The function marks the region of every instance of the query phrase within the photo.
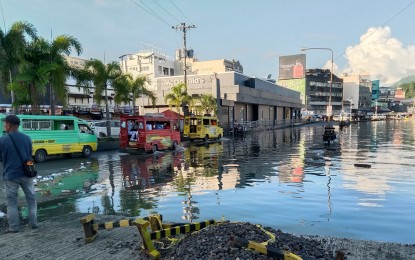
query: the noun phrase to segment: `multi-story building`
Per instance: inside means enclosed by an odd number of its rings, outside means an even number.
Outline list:
[[[333,82],[330,82],[331,78],[331,74],[330,70],[318,69],[308,69],[305,76],[306,82],[306,107],[308,111],[312,111],[316,114],[326,115],[328,106],[332,106],[332,115],[340,114],[343,108],[342,101],[343,103],[343,80],[339,78],[333,74],[332,77]]]
[[[372,81],[370,79],[370,75],[347,75],[347,74],[343,76],[343,96],[347,99],[352,100],[352,110],[365,109],[370,109],[371,105],[372,95],[371,89],[372,85]]]
[[[333,82],[331,85],[331,74],[330,70],[318,69],[306,69],[303,78],[285,79],[280,79],[278,83],[288,88],[293,89],[302,93],[303,110],[308,114],[312,114],[327,115],[327,109],[330,104],[332,108],[332,115],[339,114],[343,108],[342,104],[343,98],[343,80],[333,74]]]
[[[215,97],[219,97],[222,103],[219,112],[220,120],[225,128],[232,127],[235,121],[267,121],[274,125],[280,121],[300,117],[301,102],[298,92],[286,89],[271,82],[243,75],[243,66],[237,61],[224,59],[200,61],[195,58],[192,50],[187,56],[186,60],[188,93],[193,96],[197,96],[201,94],[211,94]],[[164,97],[174,85],[184,82],[183,63],[184,59],[178,50],[176,54],[176,60],[172,61],[164,54],[153,51],[138,52],[138,54],[121,56],[121,67],[124,72],[130,72],[133,76],[146,75],[151,80],[148,88],[154,91],[157,97],[157,103],[154,107],[148,98],[144,97],[139,98],[136,103],[144,112],[161,112],[169,108],[164,101]],[[219,80],[220,88],[216,88],[216,76]]]

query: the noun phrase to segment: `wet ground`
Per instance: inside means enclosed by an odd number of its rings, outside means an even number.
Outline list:
[[[414,123],[410,121],[383,121],[354,124],[340,131],[336,126],[338,137],[334,144],[327,145],[322,142],[323,124],[255,133],[239,138],[223,138],[221,142],[209,144],[190,144],[178,150],[151,154],[132,155],[114,151],[100,152],[87,159],[81,157],[52,159],[37,165],[41,175],[37,182],[39,201],[39,215],[46,219],[52,216],[63,216],[71,212],[108,214],[135,217],[144,217],[154,213],[161,213],[169,221],[186,221],[191,222],[208,219],[222,219],[257,223],[291,233],[406,243],[415,243],[415,236],[407,230],[415,229],[414,207],[408,207],[415,199],[415,176]],[[356,164],[369,165],[371,168],[355,167]],[[4,204],[0,208],[4,213]]]

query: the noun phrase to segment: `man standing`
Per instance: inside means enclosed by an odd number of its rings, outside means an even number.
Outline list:
[[[20,124],[20,119],[14,115],[9,115],[3,119],[4,123],[4,130],[8,133],[0,138],[0,160],[3,164],[3,178],[5,183],[7,202],[7,218],[9,226],[7,232],[15,233],[20,231],[20,221],[17,203],[18,197],[18,190],[20,186],[23,189],[29,210],[29,226],[34,229],[37,228],[37,202],[36,202],[33,178],[26,177],[24,173],[23,163],[18,154],[19,152],[23,160],[28,160],[32,158],[32,143],[30,137],[18,131],[18,128]],[[14,139],[15,145],[12,143]]]

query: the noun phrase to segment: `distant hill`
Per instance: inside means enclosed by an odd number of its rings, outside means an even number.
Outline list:
[[[413,76],[410,76],[403,78],[397,82],[392,85],[390,86],[394,88],[395,88],[402,84],[410,82],[415,81],[415,75],[411,75]]]

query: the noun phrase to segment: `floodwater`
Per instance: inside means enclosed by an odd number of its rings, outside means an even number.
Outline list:
[[[286,232],[406,243],[415,243],[415,120],[397,121],[360,122],[340,130],[336,128],[339,135],[334,144],[326,145],[322,142],[323,125],[317,125],[252,133],[243,138],[223,138],[221,142],[204,145],[191,144],[178,151],[161,152],[154,155],[132,155],[115,151],[96,153],[90,159],[79,158],[50,160],[37,166],[44,176],[54,177],[38,181],[39,196],[59,196],[59,199],[39,204],[39,214],[45,216],[64,214],[70,211],[106,214],[120,214],[131,217],[144,217],[154,213],[162,214],[166,222],[195,222],[209,219],[239,221],[246,221],[272,227]],[[358,167],[354,164],[364,164],[372,168]]]

